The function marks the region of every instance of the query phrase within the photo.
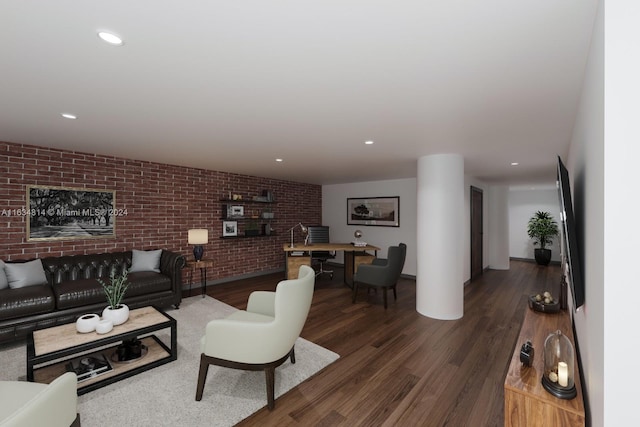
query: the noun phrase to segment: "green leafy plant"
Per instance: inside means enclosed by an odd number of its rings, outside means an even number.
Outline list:
[[[114,309],[118,308],[121,304],[129,284],[127,281],[128,272],[126,270],[120,275],[116,275],[115,270],[112,270],[110,274],[110,283],[106,284],[102,279],[98,278],[98,282],[102,285],[107,299],[108,305],[110,308]]]
[[[558,224],[557,223],[549,212],[537,211],[529,221],[527,231],[530,238],[535,239],[534,245],[540,245],[540,249],[545,249],[547,245],[551,245],[553,242],[552,238],[559,234]]]

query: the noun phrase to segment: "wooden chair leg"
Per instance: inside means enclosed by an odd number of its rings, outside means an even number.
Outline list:
[[[395,284],[393,287],[392,286],[394,296],[394,300],[397,301],[396,286]]]
[[[274,390],[275,388],[275,367],[266,367],[265,370],[266,382],[267,394],[268,406],[267,404],[269,410],[273,410],[275,406]]]
[[[201,356],[199,372],[197,386],[196,396],[195,401],[201,401],[204,387],[206,380],[207,375],[209,366],[209,364],[205,357],[204,353],[202,353]]]
[[[295,348],[294,346],[291,350],[290,355],[290,360],[292,364],[294,364],[296,363],[295,356]]]

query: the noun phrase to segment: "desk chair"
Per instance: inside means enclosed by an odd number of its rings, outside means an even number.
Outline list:
[[[330,243],[329,234],[329,226],[307,226],[308,232],[307,242],[311,244],[316,243]],[[333,276],[333,271],[324,269],[324,264],[327,260],[335,258],[335,252],[329,251],[310,251],[312,265],[314,261],[319,262],[320,266],[319,270],[316,273],[316,277],[322,274],[329,274],[331,279]]]

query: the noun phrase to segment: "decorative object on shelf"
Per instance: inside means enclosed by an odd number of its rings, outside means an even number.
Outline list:
[[[528,367],[532,366],[533,362],[534,354],[534,348],[530,341],[526,341],[522,346],[520,352],[520,361],[522,362],[523,366]]]
[[[347,225],[384,226],[399,227],[399,197],[394,197],[353,198],[347,198]]]
[[[111,320],[114,326],[119,325],[127,321],[129,316],[129,310],[128,306],[122,303],[125,293],[128,288],[127,276],[128,272],[126,270],[120,275],[116,275],[115,269],[111,271],[110,278],[110,283],[106,284],[102,279],[98,278],[98,282],[102,285],[107,299],[108,305],[102,312],[102,316],[103,320]]]
[[[188,244],[195,245],[193,250],[194,258],[197,261],[201,260],[203,255],[204,250],[202,245],[208,244],[208,229],[190,229],[188,232]]]
[[[95,328],[96,333],[101,334],[105,334],[109,332],[113,329],[113,323],[111,320],[107,319],[103,319],[98,322]]]
[[[362,231],[360,230],[356,230],[354,233],[355,240],[351,244],[357,247],[363,247],[367,246],[367,243],[362,241],[361,239],[363,235]]]
[[[542,378],[542,385],[548,392],[557,397],[563,399],[573,399],[577,394],[574,379],[575,372],[574,365],[574,351],[573,346],[568,338],[559,330],[546,337],[544,345],[544,370]]]
[[[258,236],[260,233],[259,227],[257,222],[253,221],[248,221],[245,227],[245,231],[244,232],[245,236]]]
[[[528,236],[532,239],[534,239],[534,245],[540,245],[540,248],[535,248],[534,253],[537,264],[542,265],[548,265],[551,260],[551,250],[545,247],[553,243],[552,237],[559,235],[559,229],[557,223],[549,212],[538,211],[530,219],[528,223],[527,230]]]
[[[228,237],[237,236],[237,221],[223,221],[223,237]]]
[[[76,330],[80,333],[86,333],[93,332],[100,321],[100,317],[96,314],[86,314],[79,317],[76,322]]]
[[[288,231],[290,232],[291,240],[290,247],[293,248],[294,246],[294,232],[295,228],[300,227],[301,230],[303,234],[307,235],[308,230],[306,226],[305,226],[301,223],[299,223],[289,229]],[[307,244],[307,240],[305,237],[305,245]]]
[[[550,292],[546,291],[541,294],[532,295],[529,297],[528,304],[531,309],[538,312],[551,313],[556,313],[560,311],[561,306],[560,301],[554,298]]]
[[[112,354],[111,359],[112,361],[120,363],[126,363],[134,361],[139,359],[143,357],[147,354],[148,349],[140,340],[136,338],[125,340],[117,347],[115,352]]]

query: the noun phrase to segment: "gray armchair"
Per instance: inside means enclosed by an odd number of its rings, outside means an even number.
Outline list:
[[[379,288],[383,289],[384,308],[387,309],[387,289],[392,288],[394,295],[394,300],[397,300],[396,285],[404,266],[406,255],[406,246],[403,242],[396,246],[391,246],[388,250],[388,259],[375,258],[370,265],[362,264],[358,266],[358,270],[354,275],[353,286],[352,303],[355,303],[359,286],[366,286],[368,291],[371,288]]]
[[[315,279],[314,269],[303,264],[299,271],[298,279],[284,280],[277,285],[275,292],[255,291],[250,294],[246,310],[239,310],[224,319],[212,320],[207,324],[205,335],[201,341],[202,350],[196,395],[197,402],[202,399],[208,368],[211,364],[230,368],[255,371],[265,370],[268,408],[273,409],[275,405],[274,391],[275,369],[288,359],[295,363],[294,344],[304,326],[312,301]]]

